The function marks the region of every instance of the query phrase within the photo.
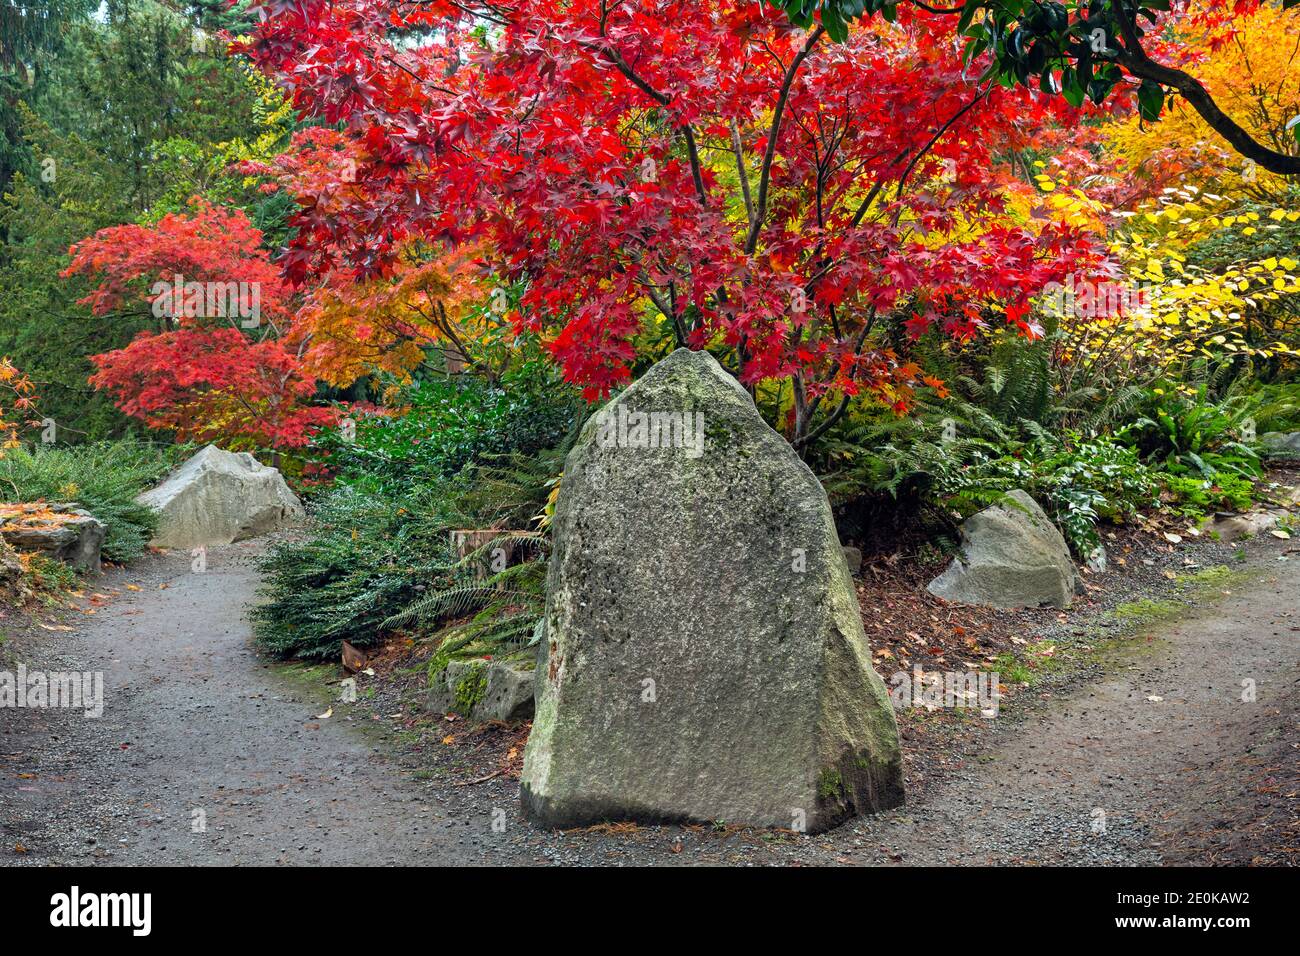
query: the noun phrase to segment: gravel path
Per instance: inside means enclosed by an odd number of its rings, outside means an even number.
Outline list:
[[[383,712],[399,706],[379,697],[378,708],[330,703],[338,688],[294,677],[254,654],[243,614],[256,588],[255,543],[210,550],[206,572],[194,574],[185,555],[158,556],[101,578],[72,631],[14,630],[0,649],[0,668],[103,669],[107,688],[103,718],[90,720],[66,710],[0,709],[0,863],[237,864],[707,863],[1032,863],[1295,862],[1297,667],[1300,662],[1300,560],[1261,555],[1262,577],[1179,622],[1158,625],[1111,661],[1106,675],[1053,696],[1015,719],[996,721],[973,758],[953,764],[904,809],[814,836],[723,827],[613,826],[566,833],[539,832],[517,818],[517,783],[505,777],[479,781],[469,763],[412,741],[409,716]],[[1254,681],[1255,701],[1242,701],[1244,680]]]
[[[1152,641],[1141,640],[1110,675],[1085,686],[1013,728],[973,767],[952,777],[915,812],[905,811],[871,823],[865,830],[897,856],[912,863],[958,863],[1147,864],[1221,861],[1210,845],[1252,826],[1271,803],[1268,780],[1290,779],[1291,800],[1277,813],[1264,814],[1280,827],[1289,812],[1294,841],[1295,789],[1299,778],[1296,747],[1297,693],[1300,689],[1300,562],[1291,560],[1241,592],[1230,594],[1190,619],[1151,630]]]
[[[105,671],[105,705],[102,719],[86,719],[79,713],[36,709],[0,712],[0,860],[38,863],[233,864],[463,863],[472,860],[464,848],[465,820],[450,818],[383,755],[386,748],[342,719],[317,719],[331,704],[256,657],[243,615],[256,587],[255,544],[209,549],[206,571],[194,574],[184,553],[152,558],[130,569],[112,571],[95,583],[98,593],[119,592],[73,633],[46,633],[40,647],[58,646],[54,660],[28,656],[28,668],[76,666]],[[29,852],[14,854],[16,843]]]

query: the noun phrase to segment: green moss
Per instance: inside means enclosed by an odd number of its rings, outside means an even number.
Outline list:
[[[1174,616],[1183,610],[1182,606],[1172,601],[1157,601],[1145,598],[1137,601],[1121,603],[1114,610],[1114,616],[1122,621],[1134,623],[1147,623],[1166,619]]]
[[[1248,572],[1231,569],[1224,565],[1216,565],[1191,574],[1179,575],[1178,579],[1180,583],[1194,587],[1215,588],[1241,584],[1247,581],[1251,576]]]
[[[706,425],[705,432],[706,439],[709,445],[718,450],[725,450],[735,443],[738,432],[730,422],[722,420],[715,420]]]
[[[1012,653],[1004,652],[995,659],[993,668],[1002,682],[1030,685],[1037,680],[1036,675]]]
[[[838,797],[842,787],[842,778],[838,770],[827,768],[821,772],[818,782],[818,794],[823,799],[830,800]]]
[[[339,672],[338,666],[333,663],[317,663],[295,662],[276,666],[275,670],[279,675],[301,685],[303,689],[321,693],[329,693],[328,682],[336,678]]]
[[[487,664],[481,661],[471,662],[457,682],[454,688],[454,698],[456,711],[467,716],[482,699],[486,690],[487,678]]]

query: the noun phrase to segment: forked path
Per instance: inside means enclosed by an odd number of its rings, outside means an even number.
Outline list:
[[[1300,664],[1300,560],[1278,561],[1256,583],[1177,624],[1163,625],[1157,639],[1104,676],[1051,702],[1036,715],[997,731],[988,752],[900,811],[848,824],[826,835],[773,840],[674,827],[649,828],[633,833],[543,833],[516,819],[513,785],[500,779],[468,788],[419,774],[386,721],[349,717],[349,707],[319,716],[329,704],[258,657],[250,642],[246,613],[258,585],[252,544],[210,550],[206,571],[195,574],[186,555],[161,556],[105,576],[96,587],[112,597],[70,632],[32,631],[0,648],[0,666],[104,671],[107,689],[103,717],[91,720],[66,711],[0,709],[0,863],[236,864],[711,863],[837,862],[842,863],[1075,863],[1246,862],[1260,846],[1284,854],[1288,818],[1295,837],[1297,669]]]
[[[1033,717],[1003,729],[989,752],[949,779],[917,807],[892,814],[862,828],[907,863],[963,863],[1156,864],[1167,863],[1295,864],[1300,858],[1297,792],[1300,788],[1300,560],[1275,561],[1241,590],[1230,589],[1182,620],[1150,627],[1131,641],[1132,648],[1106,676],[1080,686]]]
[[[119,591],[74,634],[49,634],[45,644],[63,644],[59,659],[40,665],[105,671],[105,713],[97,720],[62,712],[20,711],[1,735],[0,860],[13,861],[15,842],[23,845],[31,862],[111,862],[121,864],[354,864],[471,862],[464,840],[465,822],[449,818],[387,758],[383,744],[342,719],[318,717],[329,705],[257,657],[245,615],[256,594],[255,544],[209,549],[205,571],[196,574],[184,553],[151,559],[132,569],[112,571],[96,584],[100,592]]]

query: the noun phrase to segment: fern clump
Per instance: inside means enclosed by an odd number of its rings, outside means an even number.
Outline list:
[[[377,643],[392,608],[408,604],[430,588],[449,582],[456,560],[447,529],[462,526],[448,482],[413,490],[397,499],[389,493],[341,487],[319,499],[314,510],[310,532],[305,538],[280,542],[262,559],[264,601],[252,611],[255,637],[264,648],[282,657],[336,658],[343,639],[361,648]]]
[[[156,529],[158,517],[154,509],[136,502],[135,498],[163,476],[193,449],[131,440],[117,440],[83,445],[18,447],[7,450],[0,460],[0,498],[21,502],[43,500],[53,503],[78,503],[107,527],[102,553],[107,560],[124,563],[143,554]]]
[[[566,452],[577,432],[576,425],[556,447],[537,453],[498,456],[467,467],[457,475],[414,483],[341,483],[317,500],[307,536],[279,544],[263,559],[265,601],[253,611],[255,637],[264,648],[278,656],[323,659],[336,658],[343,639],[358,647],[373,646],[395,631],[402,630],[431,643],[439,670],[452,657],[511,654],[527,646],[545,603],[545,559],[550,547],[544,520]],[[464,529],[499,529],[466,554],[458,554],[453,534]]]

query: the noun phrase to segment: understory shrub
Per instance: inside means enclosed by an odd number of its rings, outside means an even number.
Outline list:
[[[544,529],[529,529],[544,509],[563,454],[559,450],[481,468],[415,489],[396,500],[391,493],[341,485],[319,501],[307,539],[278,543],[262,561],[264,602],[253,611],[254,634],[262,646],[278,656],[322,659],[337,658],[342,639],[360,647],[373,646],[399,627],[433,639],[441,663],[459,654],[508,653],[527,645],[545,601],[545,557],[549,547]],[[502,532],[461,557],[452,544],[453,530],[499,528]]]
[[[43,500],[52,503],[77,502],[106,526],[106,536],[102,551],[104,558],[117,562],[129,561],[143,554],[157,526],[156,512],[134,500],[193,450],[188,447],[124,439],[84,445],[20,447],[8,450],[0,461],[0,496],[22,503]]]
[[[1250,418],[1251,403],[1237,394],[1218,399],[1210,397],[1208,383],[1202,383],[1193,389],[1181,388],[1175,383],[1164,383],[1152,390],[1139,415],[1115,432],[1118,438],[1137,449],[1144,459],[1157,463],[1172,474],[1197,474],[1210,481],[1223,471],[1244,478],[1253,478],[1262,474],[1258,454],[1243,440],[1243,423]]]
[[[1257,436],[1270,432],[1290,432],[1300,430],[1300,382],[1259,384],[1246,395],[1246,413]]]
[[[1097,522],[1120,521],[1137,511],[1167,505],[1181,516],[1194,519],[1216,509],[1245,510],[1251,506],[1262,470],[1256,435],[1300,428],[1300,385],[1292,383],[1259,384],[1247,376],[1233,381],[1234,366],[1197,367],[1195,382],[1159,381],[1148,387],[1113,385],[1097,409],[1086,415],[1075,408],[1097,399],[1085,390],[1062,395],[1045,384],[1048,368],[1041,349],[1030,348],[1012,372],[1037,371],[1017,386],[999,349],[992,352],[979,380],[966,373],[958,377],[962,390],[971,397],[923,398],[911,416],[899,417],[884,409],[855,411],[818,441],[807,457],[830,493],[841,535],[871,551],[894,550],[915,538],[955,546],[959,521],[1020,487],[1041,503],[1077,554],[1086,554],[1098,543]],[[1067,420],[1087,422],[1087,427],[1063,428]]]
[[[1252,504],[1255,481],[1264,473],[1258,452],[1247,442],[1254,424],[1253,412],[1260,408],[1259,400],[1229,388],[1221,398],[1212,397],[1208,380],[1194,387],[1166,381],[1151,389],[1137,416],[1116,431],[1117,438],[1135,449],[1158,473],[1169,497],[1181,515],[1194,518],[1219,508],[1243,511]]]
[[[576,427],[559,446],[535,456],[514,455],[508,460],[477,470],[460,503],[503,531],[464,556],[453,566],[451,578],[445,586],[424,596],[384,622],[384,629],[414,625],[436,649],[428,664],[431,677],[443,669],[451,658],[490,655],[498,657],[522,654],[535,644],[535,631],[545,609],[547,561],[550,551],[549,525],[564,457],[577,434]]]
[[[977,404],[956,400],[928,403],[915,415],[904,418],[885,413],[876,417],[860,416],[819,445],[817,463],[825,469],[823,480],[836,507],[841,533],[872,548],[872,535],[892,546],[911,533],[956,544],[957,520],[1004,499],[1006,493],[1019,487],[1037,499],[1075,550],[1083,555],[1097,544],[1096,522],[1117,520],[1158,502],[1158,478],[1133,449],[1106,436],[1087,438],[1072,430],[1056,436],[1031,419],[1005,423]]]
[[[256,640],[269,651],[282,657],[337,658],[343,639],[359,647],[374,645],[381,636],[380,626],[396,607],[406,606],[432,584],[446,579],[454,560],[447,529],[462,526],[448,481],[414,488],[400,497],[390,491],[340,485],[315,503],[310,532],[304,539],[277,543],[262,560],[264,601],[251,612]]]
[[[1074,550],[1084,556],[1100,541],[1096,527],[1099,520],[1118,521],[1141,509],[1157,506],[1160,485],[1156,473],[1140,460],[1135,450],[1106,437],[1087,439],[1072,433],[1059,442],[1042,437],[1023,446],[1017,454],[1005,454],[995,458],[978,453],[970,466],[943,483],[939,492],[961,506],[964,513],[983,507],[1013,489],[1022,488],[1041,504]]]
[[[379,414],[355,416],[355,435],[348,439],[335,429],[322,434],[317,443],[340,485],[392,489],[455,475],[468,465],[513,452],[529,454],[551,447],[561,440],[582,410],[574,392],[543,371],[527,365],[494,385],[469,375],[424,380],[402,396],[408,407],[404,414],[393,416]]]
[[[526,645],[544,602],[545,513],[583,411],[565,390],[547,383],[525,382],[522,397],[470,381],[422,386],[420,402],[401,418],[358,423],[355,441],[331,445],[331,464],[339,468],[337,483],[314,502],[308,536],[276,545],[263,560],[265,602],[253,612],[255,634],[262,647],[282,657],[337,658],[342,639],[358,647],[373,646],[398,627],[432,639],[443,662],[454,654],[507,653]],[[460,556],[452,543],[452,531],[500,529],[500,537]],[[498,566],[497,557],[510,554],[509,566]]]

